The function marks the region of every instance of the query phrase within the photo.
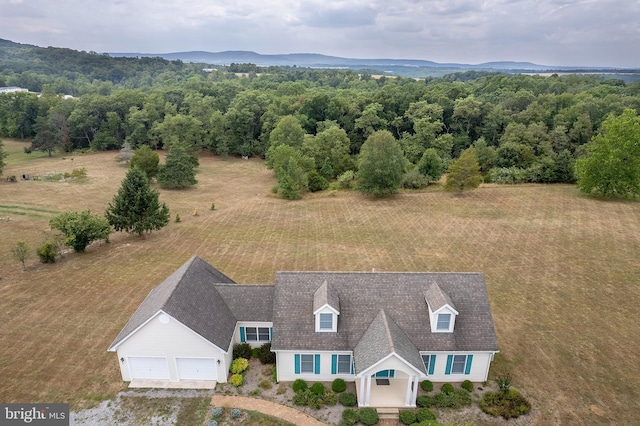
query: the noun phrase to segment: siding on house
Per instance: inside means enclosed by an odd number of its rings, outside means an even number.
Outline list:
[[[226,381],[227,363],[224,351],[176,320],[172,318],[165,324],[160,321],[160,316],[165,314],[159,313],[120,344],[117,349],[118,360],[124,358],[124,362],[120,361],[120,365],[123,381],[131,381],[127,357],[166,357],[168,362],[170,381],[178,381],[178,376],[175,358],[213,358],[221,360],[221,364],[218,368],[218,377],[220,382]]]
[[[234,332],[232,345],[242,343],[249,343],[252,348],[259,347],[267,342],[263,341],[251,342],[246,340],[246,333],[245,331],[247,327],[266,327],[270,329],[270,335],[272,335],[273,330],[273,322],[243,321],[238,321],[235,332]]]
[[[436,355],[435,365],[433,368],[433,374],[428,375],[428,379],[434,382],[450,382],[454,383],[461,382],[465,380],[469,380],[473,382],[482,382],[486,380],[489,366],[493,356],[493,352],[428,352],[428,354]],[[450,355],[473,355],[471,364],[469,374],[446,374],[447,360]]]
[[[350,352],[342,351],[278,351],[276,364],[278,371],[278,381],[293,381],[297,379],[303,379],[309,381],[332,381],[336,378],[340,377],[346,381],[353,381],[356,377],[352,374],[332,374],[332,354],[346,354]],[[312,354],[320,356],[320,363],[319,374],[311,373],[305,373],[295,374],[295,367],[296,361],[294,356],[298,354]]]

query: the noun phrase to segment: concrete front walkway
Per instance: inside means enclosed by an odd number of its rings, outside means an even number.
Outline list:
[[[266,400],[233,395],[216,395],[212,396],[212,405],[215,407],[226,407],[257,411],[270,416],[276,417],[291,423],[297,426],[326,426],[326,424],[296,409]]]

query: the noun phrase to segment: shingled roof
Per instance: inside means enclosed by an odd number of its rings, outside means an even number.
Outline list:
[[[329,285],[325,279],[315,292],[314,295],[313,311],[314,313],[319,309],[326,305],[327,305],[339,312],[339,298],[333,286]]]
[[[224,350],[229,347],[239,316],[242,320],[271,321],[273,302],[273,286],[251,286],[239,285],[198,256],[194,256],[160,284],[151,291],[113,342],[109,350],[113,350],[132,333],[161,310],[165,312],[209,341]],[[251,291],[255,293],[255,297],[242,297],[242,293],[247,291],[247,287],[251,287]]]
[[[356,374],[365,370],[382,360],[393,352],[420,371],[426,374],[423,363],[420,358],[419,351],[399,326],[382,309],[375,318],[365,332],[353,351]]]
[[[498,347],[483,275],[479,273],[408,273],[386,272],[276,272],[273,316],[274,332],[272,350],[335,350],[352,351],[357,345],[382,309],[405,334],[410,342],[420,351],[497,351]],[[337,333],[316,333],[312,312],[314,307],[314,293],[325,280],[334,289],[340,301],[340,312]],[[448,297],[458,312],[454,333],[431,333],[429,313],[424,296],[433,282],[437,282],[439,287]]]
[[[434,312],[446,305],[448,305],[452,308],[457,311],[450,297],[444,292],[442,290],[435,280],[428,288],[424,294],[425,299],[431,308],[433,312]]]

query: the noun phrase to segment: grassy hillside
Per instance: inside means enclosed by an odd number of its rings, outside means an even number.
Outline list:
[[[640,409],[640,377],[635,372],[639,359],[640,334],[634,314],[640,301],[640,203],[600,201],[581,196],[573,186],[517,186],[483,187],[463,197],[436,190],[403,194],[377,201],[349,192],[313,195],[293,203],[276,198],[268,191],[275,181],[262,162],[202,157],[197,187],[188,190],[160,192],[173,214],[179,213],[182,220],[144,239],[116,233],[108,244],[90,246],[85,254],[70,253],[54,265],[42,265],[32,253],[25,272],[9,251],[18,239],[26,239],[33,248],[42,241],[53,212],[89,208],[96,213],[104,211],[127,171],[114,161],[114,152],[12,161],[22,150],[21,142],[4,141],[10,153],[4,175],[39,174],[87,168],[87,182],[0,182],[0,218],[11,216],[11,221],[0,220],[0,343],[0,401],[71,401],[75,409],[122,389],[116,357],[105,350],[148,292],[195,253],[240,283],[272,283],[275,270],[484,271],[501,350],[492,372],[510,370],[514,377],[514,385],[533,401],[536,424],[633,424]],[[213,201],[217,210],[208,210]]]

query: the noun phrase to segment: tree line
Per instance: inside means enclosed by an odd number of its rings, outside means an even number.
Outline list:
[[[83,93],[75,99],[61,99],[62,88],[53,81],[43,84],[41,96],[29,93],[0,94],[0,136],[33,140],[33,148],[51,152],[58,150],[120,150],[126,140],[134,150],[141,146],[168,149],[179,141],[194,152],[205,150],[221,156],[268,157],[271,166],[291,157],[280,144],[296,150],[305,158],[294,158],[306,176],[303,186],[325,186],[320,177],[331,181],[347,171],[358,172],[358,157],[365,142],[375,132],[384,130],[391,134],[402,150],[406,172],[416,168],[427,181],[425,165],[440,161],[445,169],[467,149],[473,148],[485,181],[504,183],[539,182],[575,182],[574,164],[576,159],[587,153],[585,146],[598,132],[603,122],[610,114],[619,115],[626,109],[640,110],[640,83],[628,84],[620,80],[578,75],[548,77],[470,72],[453,74],[440,79],[375,78],[349,70],[322,70],[269,67],[259,74],[246,64],[233,64],[234,69],[250,70],[249,76],[242,78],[224,68],[205,73],[198,65],[175,64],[165,61],[165,68],[130,58],[123,79],[108,79],[97,64],[89,74],[95,79],[85,86],[64,76],[67,70],[54,74],[40,75],[42,79],[67,79]],[[27,71],[9,70],[0,75],[0,81],[18,81]],[[93,54],[84,54],[92,64],[110,63],[111,58]],[[52,49],[47,55],[64,57],[66,51]],[[84,78],[77,59],[72,68]],[[296,142],[281,142],[286,137]]]

